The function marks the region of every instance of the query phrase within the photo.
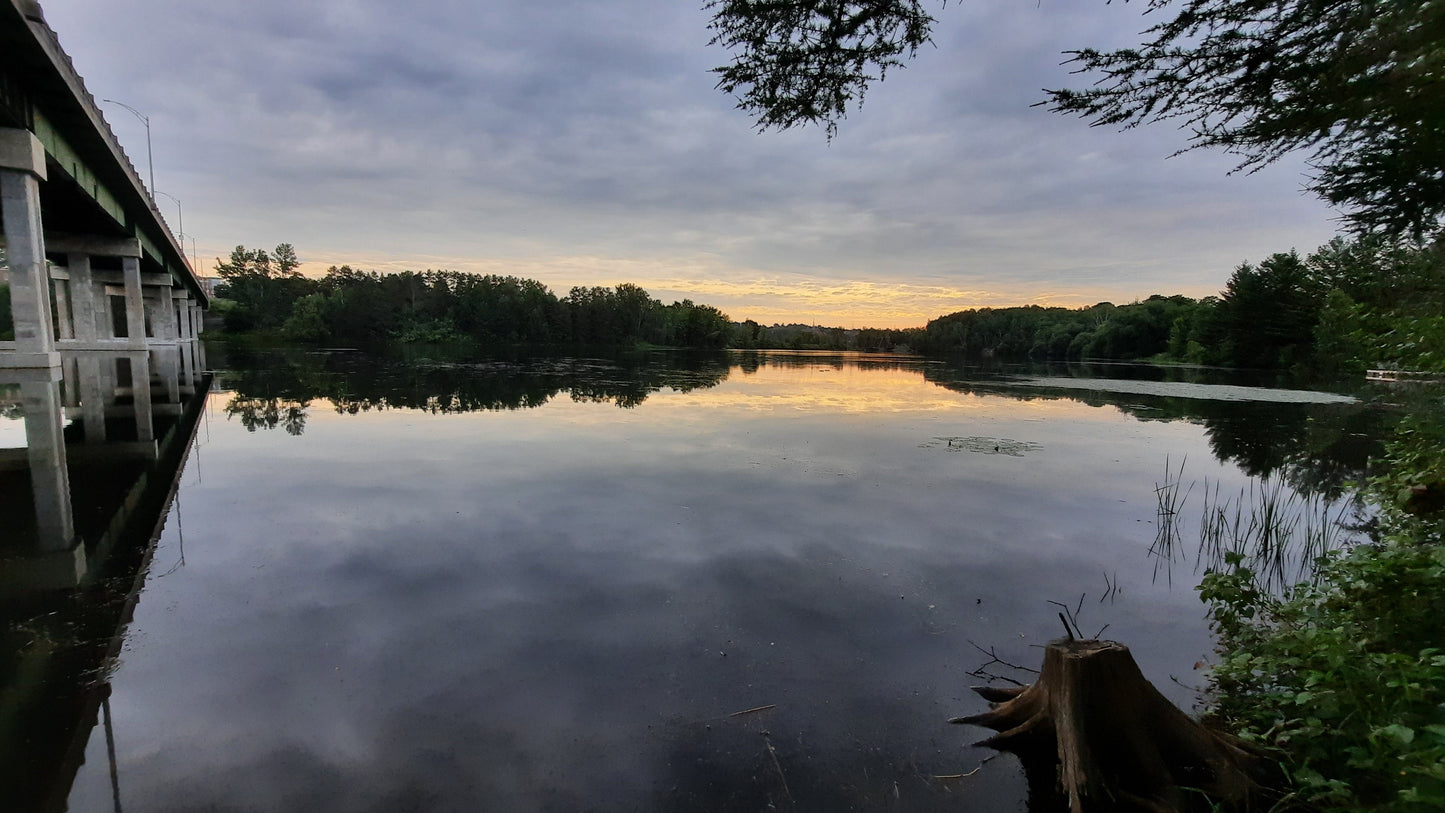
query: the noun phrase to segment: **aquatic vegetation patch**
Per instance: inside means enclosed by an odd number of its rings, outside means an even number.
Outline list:
[[[953,452],[965,451],[983,454],[1000,454],[1018,457],[1042,450],[1042,445],[1036,443],[1006,438],[975,436],[961,437],[949,436],[947,437],[936,437],[926,443],[920,445],[920,448],[937,449]]]

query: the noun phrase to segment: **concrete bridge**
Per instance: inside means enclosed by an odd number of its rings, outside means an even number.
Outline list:
[[[0,342],[0,368],[44,370],[61,366],[61,351],[149,351],[158,366],[199,364],[197,340],[208,298],[182,247],[159,214],[158,206],[119,144],[34,0],[0,0],[0,207],[0,227],[3,231],[10,291],[14,340]]]
[[[208,383],[199,332],[208,297],[143,184],[33,0],[0,0],[0,236],[4,249],[0,280],[10,288],[11,314],[0,313],[0,333],[11,326],[14,340],[0,341],[0,629],[31,629],[42,645],[30,645],[26,635],[0,636],[0,661],[12,664],[0,684],[0,809],[62,811],[102,707],[109,737],[108,685],[95,683],[117,658],[205,406]],[[24,448],[11,448],[15,424],[23,420]],[[112,785],[118,810],[117,773],[112,761]]]
[[[13,340],[0,341],[0,404],[24,415],[26,448],[0,448],[0,499],[15,490],[29,492],[29,500],[0,500],[0,505],[24,507],[1,510],[0,545],[0,599],[19,586],[54,588],[86,584],[108,558],[107,528],[89,528],[75,519],[77,498],[89,505],[88,482],[114,479],[115,460],[156,461],[168,428],[203,386],[204,352],[198,338],[208,298],[177,240],[159,214],[153,198],[122,149],[34,0],[0,0],[0,225],[5,261],[0,266],[0,283],[9,284],[11,314],[0,314],[0,333],[12,326]]]

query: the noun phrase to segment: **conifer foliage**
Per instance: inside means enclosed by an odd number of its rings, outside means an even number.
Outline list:
[[[857,3],[840,0],[710,0],[704,7],[713,11],[711,44],[721,45],[735,53],[732,64],[714,69],[721,76],[717,87],[738,97],[738,107],[755,117],[760,129],[787,129],[797,125],[824,124],[831,139],[850,106],[860,105],[869,82],[883,79],[889,69],[903,66],[902,57],[913,58],[919,46],[927,42],[934,18],[924,11],[921,0],[866,0]]]
[[[1108,51],[1085,49],[1071,53],[1078,72],[1098,79],[1089,90],[1049,90],[1051,110],[1081,115],[1096,125],[1129,126],[1171,120],[1191,132],[1189,148],[1219,147],[1242,158],[1239,169],[1255,170],[1295,150],[1309,150],[1316,172],[1310,190],[1346,210],[1346,220],[1358,230],[1421,235],[1438,225],[1445,203],[1445,4],[1422,0],[1149,0],[1150,11],[1175,10],[1174,16],[1147,29],[1141,47]]]
[[[1076,72],[1092,83],[1083,89],[1047,90],[1043,104],[1057,112],[1078,115],[1096,125],[1126,127],[1169,121],[1190,132],[1187,149],[1220,148],[1240,158],[1239,170],[1254,171],[1294,151],[1307,151],[1315,171],[1309,189],[1345,211],[1345,220],[1357,231],[1420,236],[1433,232],[1445,214],[1445,20],[1445,4],[1435,0],[1141,0],[1159,20],[1143,32],[1139,46],[1109,51],[1086,48],[1069,52]],[[754,116],[761,130],[822,123],[830,138],[847,112],[861,103],[866,88],[929,43],[934,19],[919,0],[711,0],[713,41],[733,52],[732,64],[717,68],[720,89],[737,97],[739,107]]]

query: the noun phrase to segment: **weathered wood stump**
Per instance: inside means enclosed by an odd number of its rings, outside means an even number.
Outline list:
[[[1144,678],[1127,647],[1112,641],[1060,639],[1048,643],[1040,676],[1032,686],[1016,688],[975,687],[975,691],[990,702],[990,712],[949,721],[986,727],[1000,732],[976,744],[1016,753],[1025,764],[1032,787],[1045,775],[1073,813],[1093,811],[1187,811],[1210,808],[1204,797],[1227,810],[1249,810],[1258,799],[1267,762],[1230,736],[1203,727],[1167,700]]]

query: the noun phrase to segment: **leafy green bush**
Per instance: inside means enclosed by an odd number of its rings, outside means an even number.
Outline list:
[[[1390,466],[1368,488],[1380,510],[1377,541],[1321,557],[1312,581],[1296,585],[1282,596],[1266,591],[1239,553],[1227,556],[1225,570],[1208,573],[1200,586],[1222,653],[1210,676],[1212,716],[1226,728],[1276,754],[1294,787],[1282,806],[1407,811],[1445,809],[1445,542],[1445,511],[1420,509],[1407,498],[1421,481],[1435,483],[1445,456],[1445,431],[1427,414],[1405,419],[1388,449]]]
[[[439,319],[429,320],[408,317],[394,334],[394,338],[403,343],[446,343],[462,341],[468,339],[466,335],[458,331],[450,319],[444,317]]]
[[[293,306],[290,314],[282,326],[282,333],[289,339],[315,342],[322,341],[329,337],[330,331],[327,322],[329,303],[327,297],[320,293],[313,293],[298,299]]]
[[[1324,560],[1316,583],[1299,585],[1283,600],[1256,589],[1253,574],[1232,555],[1233,571],[1207,574],[1201,589],[1225,653],[1211,674],[1215,717],[1244,739],[1277,750],[1299,802],[1329,807],[1410,810],[1445,809],[1445,639],[1445,549],[1402,542],[1362,546]]]

